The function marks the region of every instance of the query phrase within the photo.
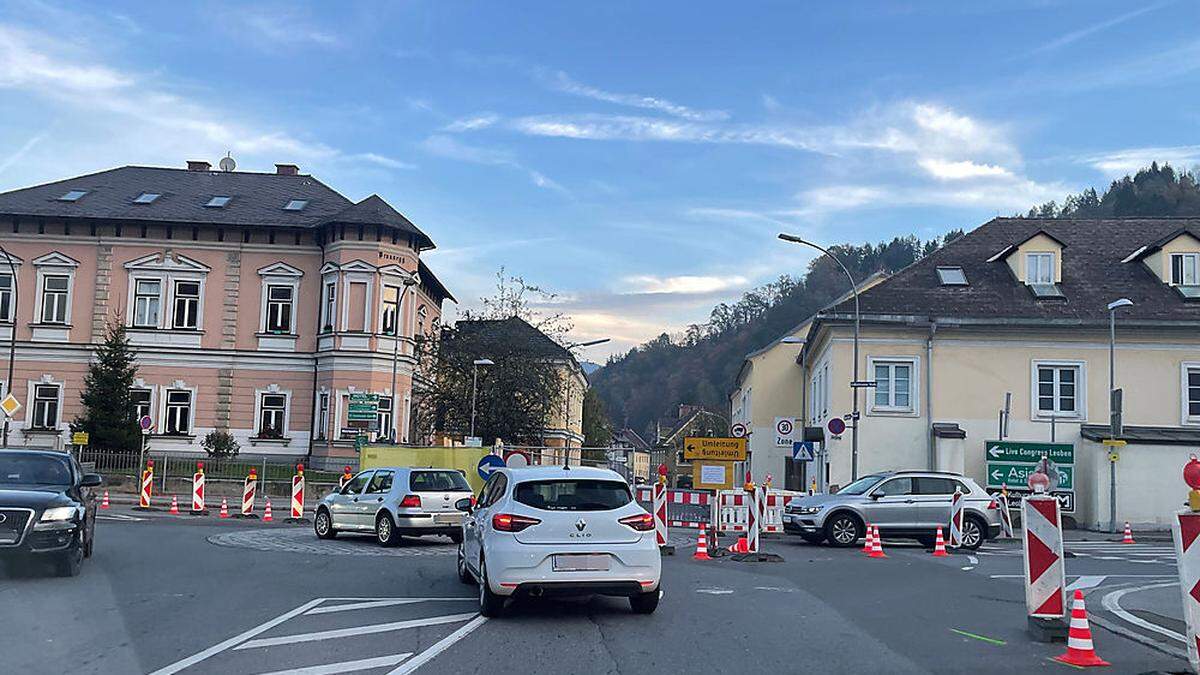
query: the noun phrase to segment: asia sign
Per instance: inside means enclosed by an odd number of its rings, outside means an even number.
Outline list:
[[[747,456],[747,442],[745,438],[724,438],[686,437],[684,444],[684,460],[745,461]]]
[[[1029,475],[1035,471],[1037,464],[999,463],[989,462],[987,482],[989,487],[1001,487],[1006,485],[1012,488],[1026,488]],[[1058,473],[1059,479],[1056,489],[1061,490],[1073,490],[1073,465],[1060,465],[1052,468]]]

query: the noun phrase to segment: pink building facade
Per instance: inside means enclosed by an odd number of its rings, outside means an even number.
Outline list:
[[[292,165],[279,165],[276,173],[212,171],[206,162],[189,162],[189,170],[129,166],[2,194],[0,198],[0,274],[0,393],[12,392],[23,406],[12,421],[9,444],[16,447],[59,447],[69,442],[69,424],[80,411],[79,395],[95,343],[102,341],[106,321],[121,321],[137,351],[139,412],[153,420],[150,449],[201,453],[200,440],[213,428],[231,431],[246,453],[306,457],[314,466],[337,465],[354,456],[354,435],[347,418],[348,399],[353,392],[379,395],[379,415],[371,438],[408,442],[415,337],[438,325],[443,301],[454,298],[418,257],[433,246],[431,239],[376,195],[355,204]],[[15,333],[16,347],[12,381],[8,378],[8,343]]]

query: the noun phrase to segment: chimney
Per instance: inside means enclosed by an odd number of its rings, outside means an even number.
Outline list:
[[[299,165],[283,163],[275,163],[277,175],[298,175],[299,171]]]
[[[209,162],[200,160],[187,160],[187,171],[211,171],[211,165]]]

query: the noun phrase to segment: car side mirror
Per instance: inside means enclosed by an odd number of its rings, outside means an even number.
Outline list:
[[[877,500],[886,495],[880,492],[875,492],[868,495],[870,499],[875,500]]]
[[[463,498],[454,502],[455,509],[459,511],[469,513],[473,507],[471,498]]]
[[[80,483],[81,487],[96,487],[103,484],[103,479],[101,475],[92,473],[82,475]]]

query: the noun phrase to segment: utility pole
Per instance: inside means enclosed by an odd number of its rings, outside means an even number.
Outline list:
[[[1110,443],[1106,444],[1110,454],[1109,460],[1110,466],[1110,503],[1109,507],[1110,525],[1110,532],[1116,533],[1117,503],[1116,462],[1115,460],[1118,438],[1121,433],[1121,412],[1118,408],[1120,399],[1115,386],[1115,318],[1117,309],[1132,306],[1133,302],[1126,298],[1121,298],[1108,304],[1110,330],[1109,369],[1110,413]]]
[[[17,275],[12,256],[0,244],[0,254],[3,254],[8,263],[11,274],[11,290],[12,296],[10,314],[12,318],[11,327],[8,364],[5,395],[11,394],[13,387],[17,322],[16,321],[19,296]],[[1,447],[9,447],[9,442],[11,417],[5,413]]]

